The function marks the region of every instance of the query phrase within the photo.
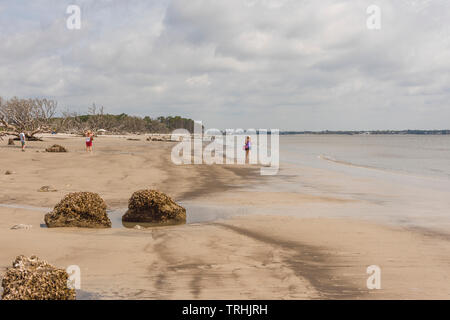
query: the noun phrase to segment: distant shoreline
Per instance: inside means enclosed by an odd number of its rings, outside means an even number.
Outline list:
[[[331,134],[336,135],[365,135],[363,134],[372,135],[370,134],[377,135],[450,135],[450,130],[383,130],[361,131],[332,131],[327,130],[323,131],[280,131],[280,135],[285,135],[306,134],[327,135]]]
[[[284,131],[280,130],[277,132],[281,135],[307,135],[305,134],[314,135],[450,135],[450,129],[445,129],[443,130],[365,130],[351,130],[333,131],[329,130],[317,131]],[[250,132],[243,132],[241,133],[234,133],[234,135],[248,135]],[[270,130],[264,130],[264,133],[269,135],[273,132]],[[262,130],[254,130],[255,134],[259,134]],[[225,130],[219,130],[224,135],[226,134]]]

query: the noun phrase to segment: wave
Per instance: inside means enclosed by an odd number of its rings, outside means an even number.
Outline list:
[[[450,177],[450,174],[449,174],[442,170],[436,169],[428,169],[428,172],[418,172],[410,171],[402,169],[387,168],[383,168],[374,166],[357,164],[347,161],[342,160],[338,160],[330,156],[324,155],[317,156],[319,159],[350,167],[360,168],[374,170],[392,174],[405,175],[411,176],[411,175],[419,177],[442,177],[443,174],[446,177]]]
[[[385,171],[393,171],[391,170],[385,169],[373,166],[357,164],[348,161],[338,160],[333,158],[333,157],[325,155],[319,155],[318,157],[319,159],[335,163],[347,166],[356,167],[360,168],[376,170]]]

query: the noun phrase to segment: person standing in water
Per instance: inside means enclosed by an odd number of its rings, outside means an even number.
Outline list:
[[[25,133],[21,132],[19,135],[20,141],[21,141],[22,151],[25,151],[26,137]]]
[[[86,133],[86,152],[90,152],[92,151],[93,139],[94,139],[93,134],[89,129]]]
[[[249,152],[251,148],[251,141],[249,136],[247,136],[246,139],[244,147],[244,149],[246,153],[246,159],[245,163],[248,164],[249,162]]]

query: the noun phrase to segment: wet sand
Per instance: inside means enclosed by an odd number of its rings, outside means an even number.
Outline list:
[[[0,147],[0,203],[26,205],[36,207],[53,207],[66,193],[78,191],[97,191],[112,209],[125,208],[132,192],[144,188],[156,188],[193,207],[207,204],[219,211],[222,206],[231,212],[236,208],[245,208],[243,212],[206,222],[207,208],[201,219],[185,225],[153,228],[144,230],[118,228],[103,230],[41,228],[44,212],[28,208],[0,207],[0,274],[4,272],[18,254],[36,255],[60,267],[78,265],[81,269],[81,289],[103,299],[373,299],[450,299],[450,239],[432,231],[384,225],[370,221],[339,218],[301,218],[283,214],[283,207],[309,211],[311,217],[318,207],[346,209],[365,205],[354,200],[289,192],[249,191],[248,185],[269,183],[271,178],[259,176],[257,168],[241,166],[175,166],[170,161],[171,142],[147,142],[143,136],[135,136],[142,141],[132,141],[117,137],[100,137],[95,140],[93,155],[84,153],[84,138],[59,136],[45,138],[45,142],[30,142],[26,153],[4,144]],[[368,290],[366,269],[370,264],[381,267],[381,290]],[[53,143],[62,144],[70,150],[66,155],[41,152]],[[34,225],[31,230],[9,230],[12,226],[20,223]],[[38,192],[39,188],[48,185],[57,192]],[[3,175],[6,170],[14,171],[13,175]]]

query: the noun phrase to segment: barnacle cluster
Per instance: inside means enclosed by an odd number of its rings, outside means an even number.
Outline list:
[[[60,145],[55,144],[55,145],[52,146],[46,149],[46,152],[68,152],[66,148]]]
[[[66,271],[55,267],[35,256],[27,257],[20,255],[15,260],[11,268],[8,268],[2,280],[3,293],[2,300],[75,300],[76,296],[75,290],[68,287],[68,275]]]
[[[44,221],[48,227],[73,227],[96,228],[111,228],[111,222],[106,211],[106,204],[102,198],[97,193],[87,192],[77,192],[66,195],[54,208],[53,211],[45,215]]]
[[[122,218],[122,221],[127,222],[166,223],[182,223],[186,222],[186,209],[179,205],[171,198],[165,194],[156,190],[141,190],[133,193],[130,199],[129,198],[128,210]]]

